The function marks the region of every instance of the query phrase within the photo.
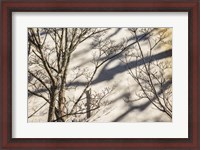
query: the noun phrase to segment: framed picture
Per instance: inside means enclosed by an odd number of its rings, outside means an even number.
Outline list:
[[[178,0],[172,1],[158,0],[140,1],[132,0],[122,1],[118,0],[114,1],[110,0],[105,1],[75,0],[58,1],[44,0],[39,1],[35,0],[9,0],[1,2],[2,14],[1,35],[1,99],[1,149],[8,149],[49,149],[154,149],[189,149],[196,150],[200,148],[199,137],[199,98],[198,91],[199,61],[198,46],[199,36],[199,0]]]

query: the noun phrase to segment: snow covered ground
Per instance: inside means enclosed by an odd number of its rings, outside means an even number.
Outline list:
[[[136,99],[135,95],[139,88],[139,87],[132,77],[128,73],[126,65],[119,59],[113,59],[109,61],[99,69],[90,87],[92,93],[98,92],[100,93],[106,88],[114,88],[102,101],[101,107],[99,109],[92,111],[90,118],[81,120],[81,118],[85,118],[85,114],[77,116],[80,118],[73,117],[66,120],[70,122],[74,121],[77,122],[81,121],[88,122],[172,122],[171,118],[164,113],[159,110],[154,106],[151,103],[148,99],[144,99],[136,101],[133,101]],[[74,73],[72,70],[78,66],[80,68],[84,70],[85,69],[91,73],[94,68],[90,61],[93,56],[91,48],[91,40],[88,40],[78,46],[76,51],[73,55],[70,64],[69,69],[68,82],[73,77]],[[28,116],[32,115],[32,116],[28,118],[28,122],[47,122],[49,104],[47,103],[41,98],[34,96],[28,97]],[[132,36],[127,30],[127,28],[114,28],[108,32],[104,37],[115,40],[130,39],[130,41]],[[77,88],[67,92],[65,97],[77,98],[82,90],[87,80],[81,77],[72,84]],[[169,45],[164,47],[157,47],[154,53],[154,55],[170,50],[171,48]],[[165,76],[172,79],[172,70],[166,70]],[[166,56],[168,57],[159,58],[162,60],[171,62],[172,56]],[[144,50],[149,47],[146,45],[142,45]],[[43,106],[38,112],[33,115],[32,114],[40,108],[42,106]],[[170,34],[169,38],[173,38]],[[171,29],[169,32],[171,34]]]

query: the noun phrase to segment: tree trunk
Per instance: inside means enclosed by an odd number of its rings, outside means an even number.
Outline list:
[[[52,122],[54,120],[55,110],[55,101],[56,103],[55,98],[55,87],[52,87],[52,92],[50,96],[50,102],[48,116],[48,122]]]
[[[61,87],[60,91],[59,92],[59,117],[62,117],[61,119],[61,121],[63,121],[64,122],[67,118],[67,108],[66,104],[65,91],[64,87]],[[61,116],[65,116],[63,117]]]
[[[64,66],[64,68],[61,74],[62,74],[61,78],[60,82],[61,80],[61,83],[59,93],[59,114],[61,118],[62,116],[61,120],[64,121],[67,119],[67,112],[68,114],[67,109],[66,103],[67,105],[66,101],[67,103],[65,96],[65,91],[66,93],[65,89],[65,85],[67,76],[67,70],[69,65],[70,59],[70,53],[64,62],[66,62]],[[63,116],[65,117],[62,117]]]
[[[91,97],[90,96],[91,92],[91,88],[90,90],[87,90],[86,93],[86,105],[87,109],[86,107],[87,113],[87,119],[90,118],[91,114],[90,109]]]

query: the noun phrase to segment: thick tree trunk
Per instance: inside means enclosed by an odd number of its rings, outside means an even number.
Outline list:
[[[61,83],[59,93],[59,116],[63,118],[60,119],[63,121],[65,121],[67,118],[67,112],[68,114],[67,109],[67,102],[65,96],[66,91],[65,90],[65,86],[67,75],[67,70],[69,65],[70,59],[70,53],[64,62],[66,62],[64,66],[64,68],[61,74],[62,74],[61,78],[60,82],[61,80]],[[62,117],[63,115],[65,117]]]
[[[48,116],[48,122],[52,122],[54,120],[55,110],[55,101],[56,103],[55,98],[55,87],[52,87],[52,92],[50,96],[50,102]]]
[[[86,101],[86,105],[87,109],[86,107],[87,111],[87,119],[90,118],[91,114],[90,110],[91,96],[90,98],[91,90],[92,89],[90,89],[86,91],[86,99],[87,97]]]
[[[62,88],[59,92],[59,117],[61,117],[61,121],[63,121],[64,122],[67,118],[67,108],[66,104],[65,91],[64,87],[62,87]],[[65,117],[62,117],[63,116]]]

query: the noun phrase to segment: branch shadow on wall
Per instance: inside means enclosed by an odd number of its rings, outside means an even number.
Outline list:
[[[130,108],[125,112],[113,120],[112,122],[116,122],[120,121],[130,113],[135,110],[139,110],[141,112],[145,110],[151,103],[151,101],[147,101],[147,102],[141,105],[134,106],[133,102],[131,107],[130,105]],[[159,91],[158,94],[159,95],[163,94],[161,93],[163,92],[172,84],[172,80],[170,80],[166,82],[163,86],[163,91]],[[155,97],[153,97],[152,100],[153,101],[157,98]],[[160,119],[158,118],[154,121],[158,121]]]
[[[113,79],[117,74],[122,73],[126,71],[127,71],[127,64],[120,63],[120,64],[110,69],[107,69],[107,66],[113,62],[115,60],[120,58],[122,56],[117,56],[106,63],[101,70],[98,76],[93,80],[91,85],[93,85],[104,81],[108,81]],[[145,57],[145,62],[148,63],[150,62],[159,60],[173,56],[172,55],[172,49],[169,49],[169,50],[153,55],[150,57]],[[140,66],[144,64],[142,59],[135,61],[133,61],[129,63],[128,64],[131,70],[132,69],[136,67]],[[67,86],[65,87],[72,86],[82,86],[86,85],[86,82],[82,82],[78,81],[77,82],[73,82],[65,85]],[[153,61],[152,59],[153,57]]]

